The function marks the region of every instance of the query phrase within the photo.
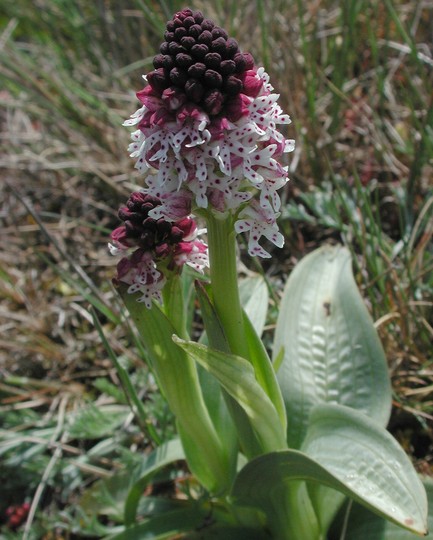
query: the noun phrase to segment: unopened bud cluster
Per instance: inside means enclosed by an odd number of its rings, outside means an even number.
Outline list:
[[[250,54],[241,52],[236,40],[228,37],[227,32],[212,21],[205,18],[201,12],[184,9],[176,14],[174,18],[167,23],[164,42],[160,45],[160,53],[153,60],[155,70],[147,75],[147,79],[153,91],[169,102],[172,108],[178,108],[188,101],[200,106],[210,116],[218,115],[226,109],[230,118],[231,105],[244,88],[244,78],[246,71],[254,68],[254,60]]]
[[[152,298],[160,299],[160,293],[165,281],[164,272],[179,270],[185,263],[191,266],[200,273],[207,264],[207,246],[196,238],[199,232],[193,218],[188,216],[174,222],[161,218],[155,219],[150,214],[162,204],[159,199],[144,192],[134,192],[130,196],[125,206],[121,207],[118,213],[119,218],[123,221],[123,225],[115,229],[111,235],[110,252],[115,255],[125,255],[118,263],[115,283],[124,283],[129,285],[129,292],[142,292],[140,299],[150,308]]]

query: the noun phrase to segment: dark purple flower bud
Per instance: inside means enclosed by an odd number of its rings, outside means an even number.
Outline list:
[[[189,8],[185,8],[175,14],[174,16],[175,18],[179,18],[182,22],[186,17],[188,17],[192,15],[192,10]]]
[[[189,36],[190,36],[196,39],[199,37],[202,31],[201,25],[195,24],[190,27],[189,26],[188,32]]]
[[[237,41],[233,38],[228,38],[226,44],[226,48],[228,57],[233,58],[239,51],[239,46]]]
[[[167,42],[163,42],[160,47],[160,53],[164,55],[167,55],[169,52],[168,44]]]
[[[162,218],[161,218],[156,221],[156,227],[158,234],[160,237],[164,237],[170,234],[172,229],[172,223],[168,222]]]
[[[163,63],[164,55],[160,54],[158,55],[156,55],[153,60],[153,64],[155,69],[162,67],[163,67]]]
[[[198,37],[198,42],[200,43],[204,43],[208,46],[210,46],[212,42],[213,38],[212,39],[212,34],[211,32],[206,30],[207,31],[203,31]]]
[[[203,30],[207,30],[211,31],[214,27],[215,26],[214,22],[208,19],[204,19],[201,24],[202,31]]]
[[[167,42],[170,42],[174,40],[174,33],[172,32],[167,31],[164,33],[164,37]]]
[[[183,47],[178,43],[174,41],[173,41],[169,43],[169,50],[170,54],[175,55],[185,51]]]
[[[188,68],[192,65],[193,61],[193,58],[189,55],[185,53],[180,53],[176,55],[176,65],[182,68]]]
[[[206,54],[207,54],[209,50],[207,46],[204,44],[196,44],[191,48],[191,52],[195,57],[199,59],[203,59]]]
[[[144,227],[150,231],[156,231],[156,220],[150,217],[146,217],[143,221],[142,223]]]
[[[228,94],[232,96],[236,95],[240,92],[241,92],[243,88],[243,84],[241,80],[233,75],[229,75],[226,80],[225,78],[224,85],[224,89],[227,93]]]
[[[172,57],[169,55],[165,55],[159,54],[153,59],[153,63],[156,69],[157,68],[161,68],[168,69],[168,70],[175,66]]]
[[[246,62],[246,69],[249,70],[253,69],[255,64],[253,56],[250,53],[246,52],[248,53],[243,53],[244,58]]]
[[[227,49],[226,45],[226,41],[224,38],[220,37],[211,42],[213,43],[211,45],[211,50],[218,53],[222,56],[226,56]]]
[[[199,24],[204,20],[204,18],[203,14],[199,11],[194,11],[192,15],[196,23]]]
[[[217,26],[212,29],[212,38],[215,39],[222,37],[227,40],[228,36],[227,32],[223,29]]]
[[[193,17],[191,16],[187,16],[183,21],[184,26],[188,29],[189,28],[196,23]]]
[[[183,237],[183,232],[180,228],[175,225],[174,224],[171,228],[170,240],[174,243],[177,243],[181,241]]]
[[[164,72],[163,68],[158,68],[147,75],[148,82],[153,89],[158,92],[161,92],[168,86]]]
[[[194,102],[198,104],[201,100],[204,94],[204,87],[200,82],[195,79],[191,78],[186,82],[185,86],[185,90],[186,96]]]
[[[247,63],[242,53],[235,54],[234,61],[236,65],[236,72],[241,73],[245,71],[246,69]]]
[[[183,27],[183,22],[179,17],[175,17],[173,20],[174,26],[176,28]]]
[[[183,47],[187,50],[189,50],[195,45],[196,41],[194,38],[195,37],[188,36],[184,36],[186,37],[181,38],[180,42]]]
[[[170,79],[173,84],[177,86],[182,87],[184,86],[188,78],[186,71],[182,69],[175,67],[170,71]]]
[[[212,52],[207,54],[204,58],[204,62],[208,68],[214,69],[215,70],[219,70],[219,69],[221,62],[221,55],[217,53],[212,53]]]
[[[207,69],[205,64],[203,63],[197,62],[191,66],[188,70],[188,75],[193,78],[198,79],[202,78],[204,75]]]
[[[176,31],[175,30],[175,27],[174,22],[175,21],[172,20],[168,21],[166,27],[167,31],[172,32]]]
[[[206,111],[211,115],[215,115],[221,112],[223,106],[224,100],[223,96],[219,90],[210,90],[206,95],[204,102],[204,106]]]
[[[204,81],[207,86],[211,88],[220,88],[222,85],[223,79],[221,75],[221,74],[214,70],[209,69],[205,71],[204,77]]]
[[[220,69],[219,70],[222,75],[228,75],[233,74],[236,70],[236,65],[234,61],[232,60],[223,60],[220,65]]]
[[[177,41],[180,41],[182,37],[187,36],[188,32],[187,32],[186,28],[182,27],[178,27],[174,32],[174,36]]]

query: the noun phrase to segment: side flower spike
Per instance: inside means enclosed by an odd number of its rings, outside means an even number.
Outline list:
[[[168,221],[163,218],[155,218],[151,215],[162,205],[160,200],[145,192],[133,192],[129,198],[125,206],[121,207],[118,214],[123,224],[112,232],[109,247],[111,254],[123,256],[117,266],[117,274],[113,282],[129,284],[128,293],[142,293],[138,300],[150,308],[153,300],[161,301],[161,291],[165,283],[168,274],[179,271],[185,263],[201,273],[208,264],[207,245],[197,238],[205,231],[197,229],[196,221],[190,216],[184,217],[176,221]]]

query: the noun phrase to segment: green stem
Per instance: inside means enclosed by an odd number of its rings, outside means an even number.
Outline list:
[[[164,311],[167,317],[173,325],[177,333],[177,335],[183,339],[189,339],[189,334],[186,325],[187,316],[186,315],[182,287],[181,278],[179,274],[172,274],[163,288],[162,292]]]
[[[232,353],[248,359],[248,347],[245,337],[242,308],[240,301],[238,283],[236,248],[236,237],[233,219],[230,215],[219,218],[210,213],[207,220],[211,284],[215,309],[224,329],[224,332]]]
[[[230,215],[219,218],[209,213],[207,220],[208,239],[212,296],[213,306],[224,333],[224,337],[229,350],[223,345],[220,338],[216,339],[211,331],[211,325],[208,325],[210,345],[225,352],[230,352],[249,360],[249,354],[244,325],[243,312],[240,301],[238,282],[236,248],[236,236],[234,228],[234,220]],[[252,428],[251,424],[245,412],[231,396],[223,392],[226,403],[235,424],[240,444],[243,452],[249,458],[260,455],[263,451]]]
[[[323,539],[315,513],[309,497],[306,484],[302,481],[294,481],[283,485],[281,489],[277,489],[272,493],[271,497],[273,504],[268,515],[269,525],[275,537],[281,540],[323,540]]]

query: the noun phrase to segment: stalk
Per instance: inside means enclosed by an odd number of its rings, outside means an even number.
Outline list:
[[[207,219],[208,238],[211,284],[215,309],[224,329],[224,332],[232,353],[248,359],[248,348],[245,336],[242,307],[240,301],[238,282],[236,250],[236,235],[232,216],[217,217],[210,212]]]
[[[269,525],[275,537],[281,540],[324,540],[315,513],[308,495],[306,483],[302,481],[294,481],[283,485],[283,488],[275,491],[272,495],[272,511],[269,517]]]

